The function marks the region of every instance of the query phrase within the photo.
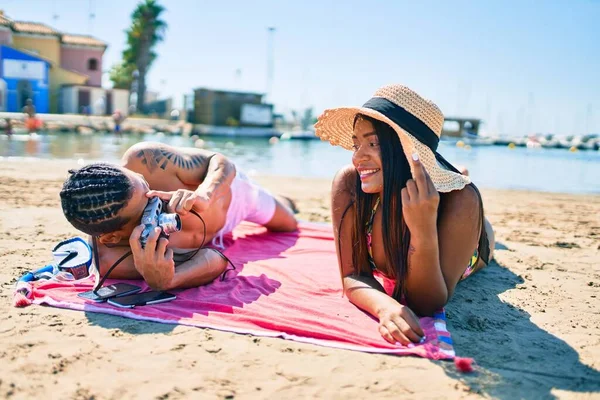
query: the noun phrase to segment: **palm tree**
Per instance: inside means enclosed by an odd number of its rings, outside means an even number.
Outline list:
[[[156,0],[145,0],[136,7],[131,16],[132,20],[132,24],[130,28],[126,30],[128,47],[123,51],[123,57],[124,65],[134,65],[138,72],[137,103],[137,110],[142,111],[143,109],[146,86],[146,75],[157,55],[153,50],[156,44],[164,40],[164,34],[167,27],[166,22],[160,19],[160,15],[165,11],[165,8],[158,4]]]

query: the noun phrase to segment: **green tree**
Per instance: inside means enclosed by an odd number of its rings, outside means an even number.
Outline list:
[[[114,88],[125,89],[130,90],[133,77],[133,72],[135,69],[135,64],[128,64],[124,61],[121,61],[120,63],[113,65],[109,73]]]
[[[157,56],[154,50],[156,44],[164,40],[164,36],[167,26],[166,22],[160,19],[161,15],[165,10],[156,0],[144,0],[138,4],[131,16],[132,22],[130,28],[126,29],[127,41],[127,46],[123,52],[123,60],[121,64],[114,66],[111,70],[111,79],[116,86],[117,82],[119,85],[129,83],[128,87],[131,87],[133,71],[137,69],[138,73],[137,98],[137,110],[142,111],[143,109],[146,86],[146,75]],[[129,79],[125,76],[129,75]]]

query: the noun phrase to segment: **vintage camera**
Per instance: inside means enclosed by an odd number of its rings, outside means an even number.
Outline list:
[[[145,247],[147,241],[149,236],[156,226],[161,227],[161,237],[168,237],[171,233],[180,231],[182,226],[180,216],[174,213],[163,213],[163,202],[157,197],[151,197],[144,211],[140,222],[144,225],[144,229],[140,236],[140,242],[142,247]]]

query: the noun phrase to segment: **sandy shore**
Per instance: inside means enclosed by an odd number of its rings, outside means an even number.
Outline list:
[[[475,374],[458,374],[453,364],[415,358],[374,355],[311,346],[278,339],[258,338],[210,330],[135,321],[112,316],[33,306],[23,309],[12,308],[12,290],[16,278],[26,271],[40,267],[48,261],[51,247],[58,241],[78,234],[63,217],[58,204],[58,193],[68,167],[78,166],[68,161],[44,161],[18,162],[0,159],[0,398],[118,399],[234,398],[473,398],[482,396],[505,399],[522,398],[600,398],[600,197],[489,190],[483,191],[487,214],[497,232],[496,263],[461,284],[447,309],[450,328],[458,355],[476,358],[478,365]],[[296,199],[303,219],[329,221],[329,180],[266,178],[256,179],[271,189]]]

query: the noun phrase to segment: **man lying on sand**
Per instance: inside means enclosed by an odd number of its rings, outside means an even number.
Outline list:
[[[221,154],[193,148],[175,148],[163,144],[146,142],[136,144],[124,153],[121,166],[104,163],[96,163],[71,171],[60,193],[63,212],[67,219],[75,228],[96,238],[100,275],[104,276],[109,268],[131,249],[132,255],[124,259],[110,274],[111,279],[144,279],[152,289],[161,290],[194,287],[211,282],[227,269],[227,260],[215,248],[203,248],[195,253],[190,251],[210,243],[217,247],[222,246],[223,235],[229,233],[243,220],[254,222],[263,225],[270,230],[287,232],[296,230],[297,222],[291,210],[266,191],[250,181],[244,174],[236,170],[234,164]],[[171,234],[168,239],[160,235],[160,227],[150,234],[144,247],[140,245],[140,236],[144,227],[140,225],[143,212],[153,196],[167,202],[166,212],[179,214],[183,230]],[[177,260],[183,249],[194,256],[183,261]]]

